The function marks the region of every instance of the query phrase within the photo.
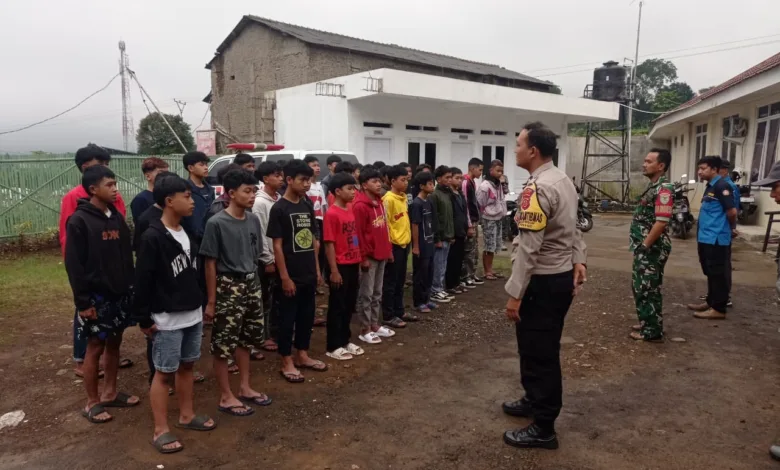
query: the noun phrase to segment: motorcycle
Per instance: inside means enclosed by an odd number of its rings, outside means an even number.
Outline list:
[[[583,197],[578,187],[577,189],[578,195],[578,200],[577,221],[576,225],[579,230],[584,233],[590,231],[593,227],[593,218],[592,214],[588,208],[588,204]]]
[[[674,189],[672,215],[670,226],[671,234],[685,240],[693,227],[695,220],[690,211],[690,203],[687,195],[692,189],[688,188],[688,184],[695,184],[695,180],[690,180],[686,183],[684,183],[687,174],[681,175],[681,181],[674,184]]]
[[[738,221],[744,224],[757,210],[757,204],[754,196],[751,195],[751,189],[750,185],[739,185],[740,202],[738,210]],[[732,179],[736,184],[741,178],[741,174],[735,170],[732,174]]]
[[[510,192],[506,200],[507,208],[507,212],[503,222],[503,239],[512,240],[518,235],[519,231],[517,225],[514,221],[514,218],[517,211],[517,202],[515,198],[515,192]]]

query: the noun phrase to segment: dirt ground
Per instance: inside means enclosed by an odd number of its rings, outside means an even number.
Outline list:
[[[211,433],[179,432],[186,451],[168,456],[158,455],[149,443],[152,429],[146,386],[144,343],[138,330],[128,331],[123,355],[135,360],[136,366],[120,373],[120,388],[142,396],[141,407],[117,411],[113,422],[103,426],[91,425],[77,413],[84,400],[82,387],[71,374],[70,308],[57,288],[40,292],[41,302],[14,305],[14,293],[4,288],[0,320],[6,340],[0,342],[0,414],[22,408],[28,420],[14,429],[0,431],[0,469],[140,469],[249,468],[292,469],[537,469],[560,470],[615,469],[776,469],[766,450],[778,435],[778,348],[780,317],[773,287],[774,265],[770,258],[741,243],[735,248],[734,307],[726,321],[714,323],[694,319],[682,306],[706,290],[697,264],[695,240],[675,241],[664,288],[667,341],[663,344],[639,344],[628,339],[629,327],[635,321],[630,286],[630,257],[627,251],[627,219],[613,216],[597,218],[594,230],[588,234],[590,271],[587,286],[570,311],[563,336],[564,408],[557,425],[561,447],[556,451],[515,449],[502,444],[502,432],[528,422],[501,414],[500,403],[522,396],[514,331],[501,313],[505,298],[502,283],[490,282],[431,314],[353,361],[333,363],[328,373],[308,373],[306,385],[287,384],[278,377],[276,356],[253,364],[254,384],[274,398],[274,404],[249,418],[232,418],[216,413],[217,398],[209,360],[198,365],[209,379],[196,387],[196,408],[219,420],[219,428]],[[315,330],[313,352],[324,357],[324,329]],[[0,263],[6,275],[13,263]],[[170,418],[176,416],[176,403],[172,400]]]

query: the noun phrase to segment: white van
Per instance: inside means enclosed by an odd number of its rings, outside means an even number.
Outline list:
[[[276,151],[256,151],[242,152],[250,155],[254,157],[256,167],[265,161],[276,161],[282,164],[293,159],[303,159],[308,156],[314,156],[318,159],[321,169],[320,175],[317,181],[321,181],[328,173],[326,161],[332,155],[338,155],[343,160],[354,164],[360,162],[355,154],[351,152],[334,150],[289,150],[285,149]],[[209,175],[206,181],[214,187],[217,196],[221,195],[222,191],[221,185],[217,180],[217,173],[232,162],[236,154],[232,154],[216,157],[209,165]]]

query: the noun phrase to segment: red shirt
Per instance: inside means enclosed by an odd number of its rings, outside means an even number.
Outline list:
[[[337,264],[341,264],[346,265],[359,263],[362,261],[354,215],[352,211],[346,210],[334,205],[325,214],[323,225],[323,238],[325,242],[333,242],[335,251]]]
[[[65,256],[66,234],[67,220],[72,216],[76,209],[78,204],[78,199],[87,198],[88,194],[82,185],[78,185],[68,192],[62,199],[59,222],[59,239],[63,256]],[[117,193],[117,198],[113,206],[126,218],[126,208],[120,193]]]

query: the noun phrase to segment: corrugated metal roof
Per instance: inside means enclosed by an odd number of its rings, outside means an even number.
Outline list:
[[[691,107],[717,94],[727,90],[747,80],[772,69],[780,65],[780,53],[779,53],[756,65],[734,77],[716,86],[705,92],[698,95],[674,109],[656,119],[656,121],[677,112]]]
[[[294,37],[306,43],[319,46],[336,48],[396,59],[444,69],[461,71],[479,75],[492,76],[534,84],[552,86],[551,82],[538,79],[494,65],[466,60],[440,54],[432,53],[390,44],[384,44],[289,24],[251,15],[246,15],[217,49],[217,55],[223,52],[249,23],[257,23]],[[213,59],[206,65],[210,69]]]

